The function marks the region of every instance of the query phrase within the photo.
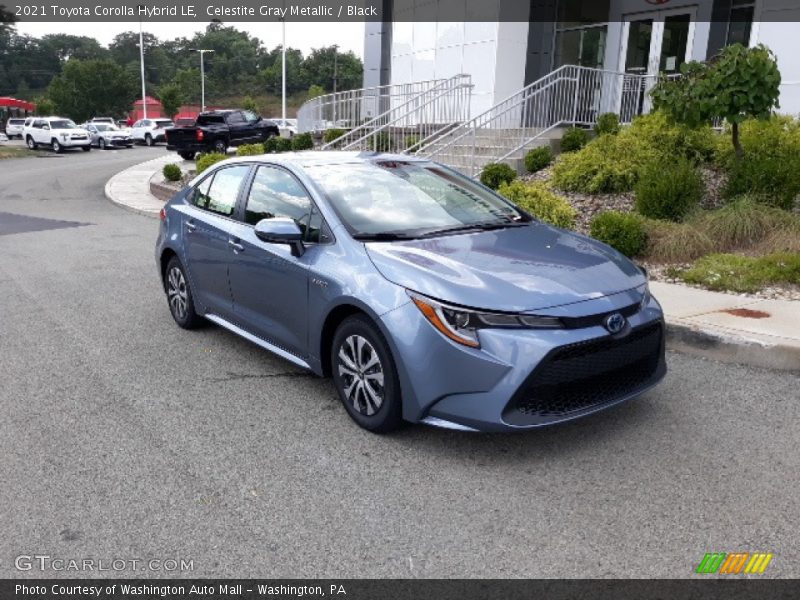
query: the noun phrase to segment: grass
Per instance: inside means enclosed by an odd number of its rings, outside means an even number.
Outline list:
[[[701,258],[690,269],[674,272],[678,277],[688,283],[697,284],[712,290],[745,293],[755,292],[769,285],[800,284],[800,253],[777,253],[757,258],[730,254],[714,254]]]
[[[645,258],[656,263],[686,263],[715,251],[715,245],[712,239],[702,230],[690,223],[677,223],[648,219],[644,220],[644,227],[648,237],[648,243],[645,252]]]
[[[0,146],[0,160],[4,159],[26,157],[32,156],[35,154],[26,148],[18,147],[8,147]]]
[[[789,227],[793,227],[798,218],[787,211],[765,205],[750,197],[745,196],[728,204],[717,210],[697,213],[690,221],[696,228],[706,233],[714,242],[714,246],[717,251],[726,251],[749,248],[763,241],[776,231]]]

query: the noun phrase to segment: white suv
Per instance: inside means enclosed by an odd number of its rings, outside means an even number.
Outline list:
[[[152,146],[161,141],[166,141],[165,129],[174,127],[173,120],[162,118],[156,118],[154,119],[143,119],[136,122],[131,129],[131,136],[134,141],[143,142],[148,146]]]
[[[5,132],[9,139],[13,139],[14,137],[18,137],[22,140],[23,134],[23,127],[25,122],[25,118],[9,118],[6,123]]]
[[[91,151],[91,139],[87,131],[78,127],[72,120],[59,117],[33,117],[26,120],[23,130],[23,135],[29,148],[34,149],[40,145],[50,146],[54,152],[60,153],[66,148],[79,147],[85,151]]]

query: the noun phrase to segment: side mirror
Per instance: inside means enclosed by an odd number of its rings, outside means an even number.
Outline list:
[[[275,217],[260,220],[255,226],[255,235],[262,241],[269,243],[287,244],[291,246],[292,251],[292,255],[298,257],[303,255],[305,250],[302,240],[303,235],[301,230],[293,219],[284,217]]]
[[[45,125],[41,128],[44,130],[50,130],[50,126],[49,125]]]

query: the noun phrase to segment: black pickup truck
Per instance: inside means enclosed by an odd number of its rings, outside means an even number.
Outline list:
[[[166,129],[167,150],[175,151],[186,160],[192,160],[198,152],[219,152],[224,154],[228,147],[261,142],[279,134],[278,126],[271,121],[262,118],[248,110],[232,109],[234,110],[218,110],[200,113],[193,126],[182,126]]]

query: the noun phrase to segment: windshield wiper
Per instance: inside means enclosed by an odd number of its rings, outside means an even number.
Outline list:
[[[456,233],[472,231],[486,231],[525,226],[529,224],[527,221],[499,221],[495,222],[476,223],[425,232],[422,237],[431,237]]]
[[[398,232],[386,232],[368,233],[358,232],[352,235],[353,238],[358,241],[392,241],[417,239],[417,236],[408,233]]]

